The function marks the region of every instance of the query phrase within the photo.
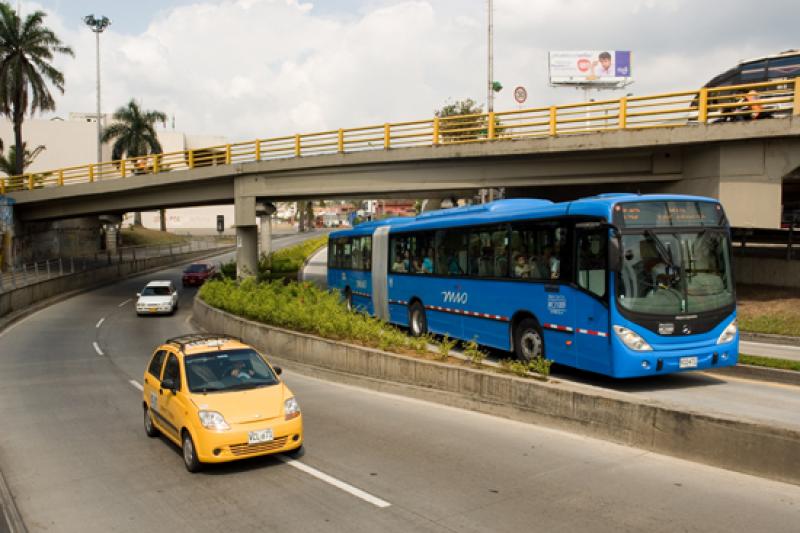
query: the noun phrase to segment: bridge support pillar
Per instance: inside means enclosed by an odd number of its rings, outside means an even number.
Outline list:
[[[271,215],[260,215],[260,254],[266,256],[271,253],[272,227]]]
[[[258,229],[256,225],[256,199],[252,196],[241,196],[236,193],[234,205],[234,224],[236,228],[236,237],[237,241],[236,252],[237,278],[241,279],[254,276],[258,273]],[[236,191],[236,181],[233,187]]]

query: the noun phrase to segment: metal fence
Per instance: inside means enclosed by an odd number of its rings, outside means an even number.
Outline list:
[[[120,247],[116,252],[100,251],[88,256],[76,256],[60,257],[38,262],[26,263],[13,267],[8,272],[0,273],[0,293],[6,292],[43,281],[58,277],[105,267],[111,265],[151,258],[168,256],[193,252],[218,250],[230,247],[231,243],[217,240],[199,239],[192,239],[182,243],[141,246]]]
[[[211,166],[276,159],[419,146],[430,146],[550,137],[611,131],[690,126],[698,124],[800,115],[800,78],[686,91],[509,111],[431,118],[414,121],[349,128],[263,139],[70,167],[0,179],[0,193],[125,178],[130,176],[151,175]]]

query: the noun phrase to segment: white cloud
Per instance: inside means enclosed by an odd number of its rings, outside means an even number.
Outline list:
[[[336,16],[316,14],[313,3],[290,0],[199,0],[194,4],[165,10],[141,35],[124,35],[111,28],[101,36],[104,110],[111,111],[133,97],[147,107],[176,115],[177,129],[191,133],[220,134],[236,140],[428,117],[449,98],[485,98],[486,55],[485,0],[386,0],[365,4],[359,11]],[[497,98],[496,109],[516,108],[511,92],[515,85],[527,86],[530,106],[580,100],[581,93],[547,87],[547,50],[586,48],[631,49],[634,53],[634,93],[643,94],[696,87],[742,58],[790,48],[796,32],[790,23],[800,15],[800,6],[788,0],[780,0],[754,25],[745,17],[727,16],[747,6],[742,0],[690,2],[686,0],[495,0],[495,76],[506,88]],[[94,36],[84,28],[68,28],[55,12],[47,22],[76,52],[76,59],[58,59],[67,79],[67,93],[58,99],[58,114],[94,109]]]

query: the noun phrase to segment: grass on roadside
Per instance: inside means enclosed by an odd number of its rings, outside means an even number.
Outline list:
[[[739,364],[749,365],[763,367],[795,371],[800,371],[800,361],[772,358],[759,356],[755,356],[744,354],[740,354],[738,360]]]
[[[795,336],[800,336],[800,292],[796,289],[746,285],[739,285],[737,289],[737,314],[739,327],[743,332],[748,332]]]
[[[188,238],[167,232],[145,228],[141,226],[134,226],[129,228],[124,228],[120,231],[122,246],[136,246],[149,245],[176,244],[185,242]]]

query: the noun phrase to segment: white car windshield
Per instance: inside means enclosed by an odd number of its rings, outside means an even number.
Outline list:
[[[149,286],[145,287],[141,293],[141,296],[167,296],[171,295],[171,291],[169,287],[165,286]]]

